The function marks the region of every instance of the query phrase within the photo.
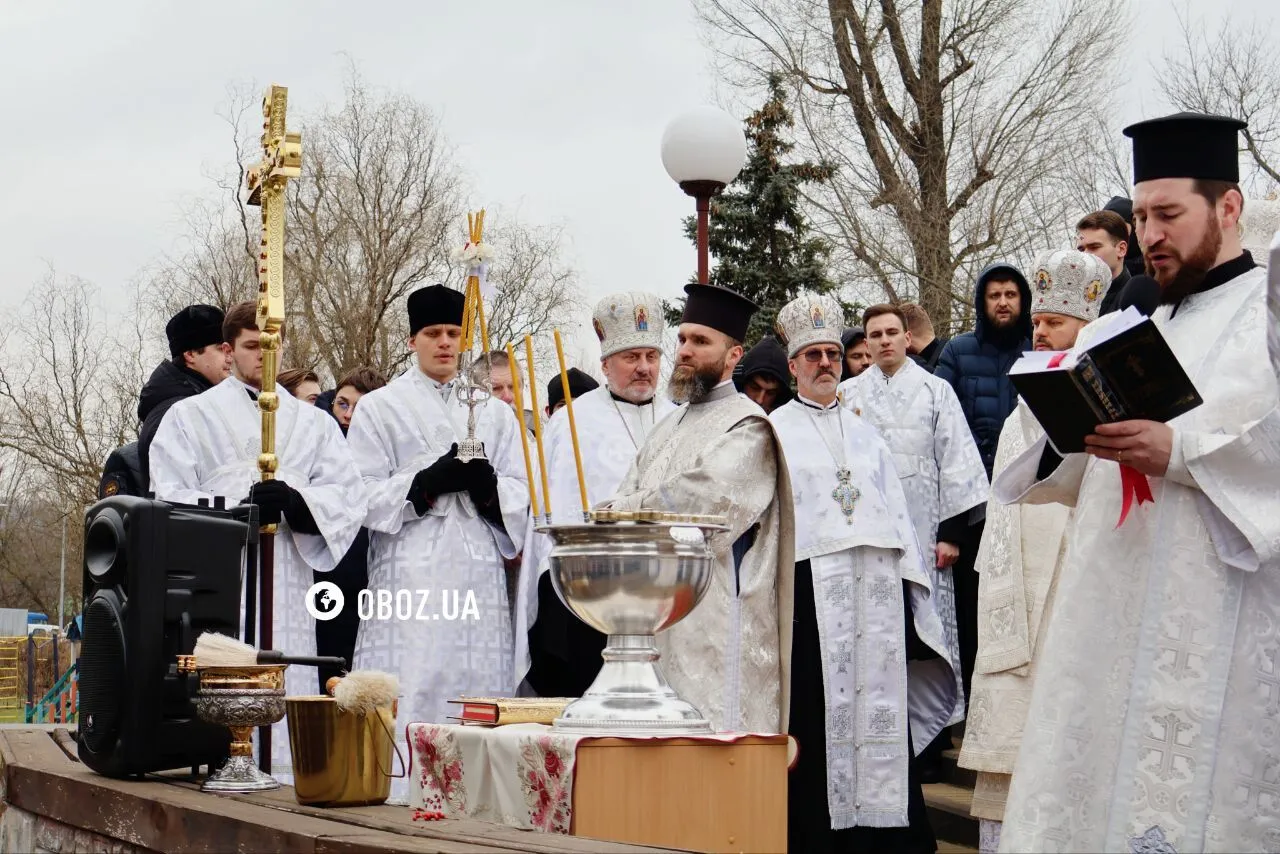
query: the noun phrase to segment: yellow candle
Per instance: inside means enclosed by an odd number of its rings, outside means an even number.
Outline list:
[[[522,381],[517,362],[515,358],[512,344],[510,342],[505,346],[513,376],[513,392],[516,412],[520,428],[521,440],[530,494],[531,506],[531,511],[535,521],[539,515],[539,505],[537,495],[537,489],[532,470],[532,465],[522,397]]]
[[[525,335],[525,344],[535,426],[535,434],[540,470],[540,476],[544,499],[545,517],[549,524],[552,511],[547,476],[547,470],[541,431],[541,419],[538,406],[537,389],[531,336]]]
[[[468,278],[464,286],[464,307],[462,321],[462,333],[459,348],[459,353],[468,353],[471,348],[471,337],[472,316],[474,312],[471,295],[472,291],[470,278]]]
[[[564,358],[561,337],[558,330],[554,330],[554,335],[566,407],[568,415],[571,437],[581,497],[583,516],[585,522],[590,520],[590,509],[580,453],[568,376]]]
[[[477,278],[475,288],[476,288],[475,297],[483,350],[482,352],[486,354],[490,352],[489,342],[483,306],[483,299],[479,289],[479,282]]]

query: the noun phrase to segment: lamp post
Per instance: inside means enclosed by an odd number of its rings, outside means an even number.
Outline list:
[[[60,578],[57,628],[60,633],[64,626],[64,613],[66,566],[67,536],[67,518],[69,511],[62,516],[62,543],[60,565]]]
[[[696,200],[697,222],[698,282],[705,285],[709,282],[708,245],[709,200],[735,179],[745,164],[747,156],[746,140],[740,122],[719,109],[704,107],[679,115],[669,123],[662,138],[661,155],[665,170],[684,192]]]

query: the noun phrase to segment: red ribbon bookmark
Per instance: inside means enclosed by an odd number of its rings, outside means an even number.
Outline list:
[[[1123,500],[1120,517],[1116,526],[1117,530],[1124,522],[1136,497],[1139,505],[1146,502],[1155,503],[1147,477],[1136,469],[1126,464],[1120,464]]]
[[[1126,464],[1120,464],[1120,469],[1122,485],[1122,509],[1116,529],[1122,525],[1131,509],[1136,497],[1139,506],[1148,502],[1155,503],[1148,479],[1136,469]],[[1047,367],[1054,368],[1058,367],[1068,353],[1063,352],[1051,357]]]

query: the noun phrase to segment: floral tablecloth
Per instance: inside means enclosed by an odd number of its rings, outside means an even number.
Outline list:
[[[407,741],[410,747],[409,806],[441,813],[448,818],[469,818],[500,823],[520,828],[567,834],[571,827],[574,773],[577,747],[598,737],[563,734],[544,724],[514,724],[495,727],[414,723],[407,725]],[[722,733],[695,737],[699,740],[731,742],[754,735],[749,733]]]

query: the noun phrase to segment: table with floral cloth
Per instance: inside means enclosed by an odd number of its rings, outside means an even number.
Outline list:
[[[495,727],[414,723],[406,726],[410,753],[410,806],[443,814],[447,818],[471,818],[526,829],[568,834],[572,823],[573,787],[576,755],[579,745],[606,737],[564,734],[545,724],[514,724]],[[683,736],[679,738],[729,743],[754,736],[749,733],[720,733],[703,736]],[[638,736],[638,740],[662,738]]]

